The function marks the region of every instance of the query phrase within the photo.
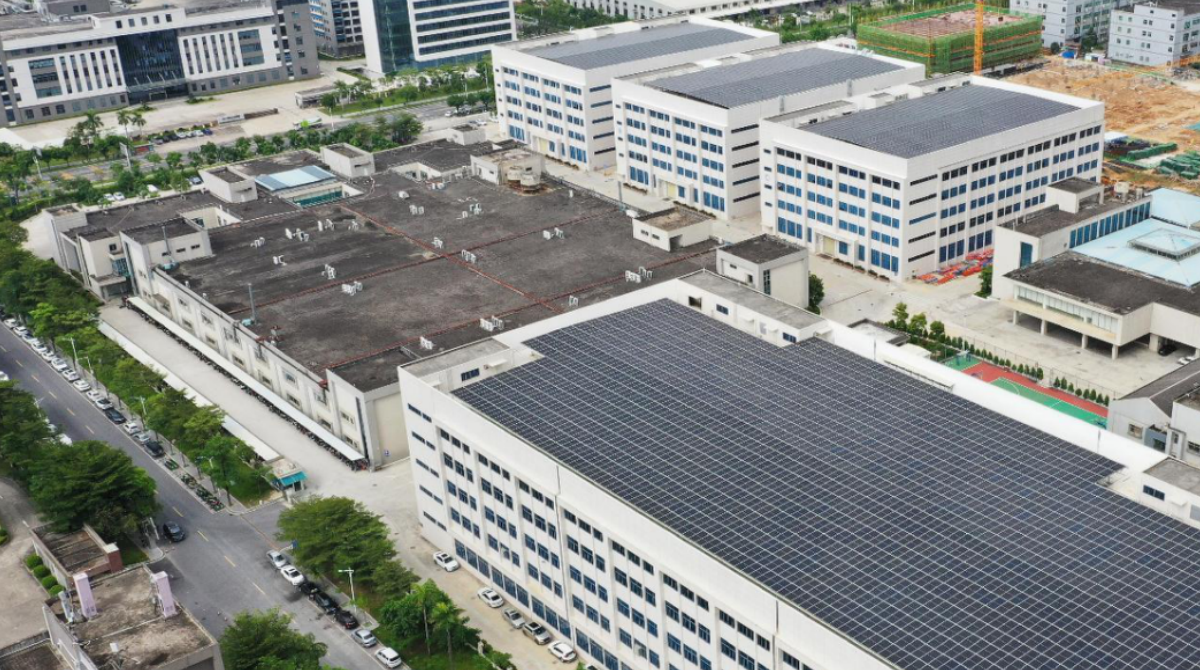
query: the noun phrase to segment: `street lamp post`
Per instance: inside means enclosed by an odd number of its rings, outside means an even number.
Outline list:
[[[337,572],[344,573],[348,573],[349,577],[351,592],[351,602],[356,618],[358,615],[353,577],[354,569],[341,569]]]
[[[74,338],[69,336],[65,338],[70,341],[72,347],[73,359],[78,364],[78,356],[77,352],[76,345]]]

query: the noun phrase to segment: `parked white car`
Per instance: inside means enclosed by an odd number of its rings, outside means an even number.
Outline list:
[[[570,644],[562,641],[558,641],[549,645],[548,649],[551,654],[563,662],[569,662],[573,661],[577,658],[577,654]]]
[[[280,571],[281,575],[290,583],[294,586],[298,586],[302,584],[306,581],[305,578],[301,572],[293,566],[289,565],[285,565]]]
[[[11,380],[8,374],[2,371],[0,371],[0,382],[3,382]]]
[[[3,321],[5,326],[11,329],[16,329],[20,323],[14,318],[8,318]]]
[[[80,380],[80,375],[76,372],[68,368],[68,369],[62,371],[61,373],[64,378],[69,382],[74,382]]]
[[[506,608],[502,613],[503,618],[507,621],[512,628],[516,629],[520,629],[525,625],[526,621],[518,610],[514,608]]]
[[[460,565],[455,558],[444,552],[436,552],[433,557],[434,560],[437,565],[447,572],[453,572],[459,569]]]
[[[384,667],[391,668],[397,668],[403,666],[403,660],[396,651],[389,647],[384,647],[375,652],[374,656]]]
[[[76,390],[81,392],[85,392],[91,389],[90,385],[86,380],[78,379],[71,383]]]
[[[129,435],[133,435],[138,433],[142,430],[141,426],[137,423],[132,421],[128,421],[121,426]]]
[[[1197,353],[1179,358],[1177,362],[1180,365],[1187,365],[1197,360],[1200,360],[1200,353]]]
[[[281,569],[289,565],[288,558],[281,552],[274,550],[267,551],[267,556],[269,560],[276,569]]]
[[[52,367],[57,371],[61,372],[69,368],[69,362],[64,359],[60,358],[54,358],[51,362]]]
[[[505,603],[504,599],[494,590],[488,587],[483,587],[477,593],[478,597],[489,607],[494,609],[502,607]]]

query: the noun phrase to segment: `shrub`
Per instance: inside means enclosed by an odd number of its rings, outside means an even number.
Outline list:
[[[32,569],[43,564],[41,557],[36,554],[32,554],[25,558],[25,563],[28,568]]]
[[[34,576],[40,580],[50,575],[50,570],[44,565],[40,565],[33,568],[32,572]]]
[[[63,586],[56,584],[47,591],[52,596],[56,596],[60,593],[64,591]]]
[[[43,587],[48,590],[58,584],[57,579],[52,575],[48,575],[41,578],[40,581]]]

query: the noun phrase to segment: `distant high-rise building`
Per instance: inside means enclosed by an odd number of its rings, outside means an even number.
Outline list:
[[[360,6],[362,43],[370,71],[384,73],[409,68],[419,68],[475,60],[488,53],[491,45],[516,39],[515,19],[511,0],[369,0]]]

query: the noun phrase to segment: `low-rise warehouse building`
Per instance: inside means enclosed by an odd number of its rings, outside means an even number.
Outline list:
[[[346,181],[331,179],[316,154],[302,152],[233,165],[223,169],[254,181],[256,199],[227,206],[227,217],[254,207],[270,207],[270,214],[207,224],[170,218],[164,209],[130,207],[126,218],[142,222],[119,233],[129,260],[131,302],[289,414],[350,461],[374,468],[405,457],[407,450],[405,419],[394,368],[486,337],[492,332],[529,323],[715,263],[715,244],[705,236],[688,246],[660,249],[635,239],[630,217],[616,205],[573,188],[525,179],[492,183],[471,173],[473,158],[509,156],[513,149],[488,143],[464,146],[441,141],[374,154],[375,174]],[[163,239],[179,240],[186,234],[200,233],[204,241],[191,256],[159,257]],[[311,204],[309,194],[294,194],[310,180],[323,188],[342,189],[343,197]]]
[[[904,280],[963,262],[967,254],[992,247],[993,227],[1045,207],[1047,185],[1075,177],[1096,182],[1100,176],[1104,104],[986,78],[950,75],[765,119],[760,126],[762,199],[761,220],[764,228],[807,245],[811,250],[893,280]]]
[[[616,119],[618,173],[626,184],[726,220],[750,216],[760,209],[759,122],[764,118],[922,80],[924,70],[916,64],[830,45],[792,44],[721,57],[613,80],[613,113]]]
[[[674,17],[669,19],[621,23],[514,42],[492,47],[498,117],[506,135],[549,157],[585,170],[599,170],[616,164],[616,148],[612,84],[615,77],[777,45],[779,34],[703,18]]]
[[[1200,198],[1175,191],[1161,190],[1151,193],[1150,202],[1135,197],[1126,202],[1086,203],[1079,214],[1046,214],[1045,228],[1039,227],[1040,217],[1034,217],[1030,226],[1015,225],[1012,236],[1006,231],[1006,250],[996,250],[996,293],[1013,312],[1014,323],[1023,317],[1038,319],[1044,332],[1052,325],[1079,334],[1082,349],[1095,344],[1109,349],[1114,359],[1124,346],[1140,343],[1157,351],[1171,341],[1200,350],[1200,231],[1156,217],[1156,210],[1170,216],[1188,201],[1195,217],[1200,215]],[[1012,266],[1014,256],[1019,269],[1000,272]],[[1020,264],[1022,254],[1033,262]]]

